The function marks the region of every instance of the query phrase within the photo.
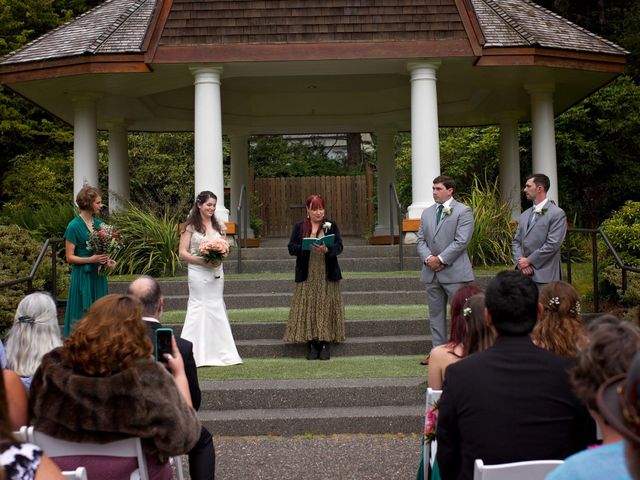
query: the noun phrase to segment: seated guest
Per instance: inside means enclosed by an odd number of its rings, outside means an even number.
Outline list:
[[[11,425],[13,431],[17,431],[23,426],[28,424],[29,418],[29,405],[27,392],[19,376],[11,370],[3,369],[2,374],[4,385],[4,389],[6,392],[9,416]]]
[[[485,294],[485,314],[487,322],[497,334],[495,344],[487,350],[470,356],[448,367],[439,407],[437,430],[437,457],[442,479],[472,479],[475,459],[482,459],[487,465],[529,460],[550,459],[563,459],[595,442],[595,424],[571,390],[568,373],[573,361],[535,346],[529,336],[542,309],[538,302],[538,289],[532,279],[515,270],[499,272],[490,283]]]
[[[478,293],[469,298],[463,306],[463,317],[465,321],[467,330],[466,340],[464,343],[464,355],[465,357],[478,352],[483,351],[492,346],[495,340],[494,334],[487,324],[484,317],[485,297],[483,293]]]
[[[563,281],[553,281],[546,285],[540,293],[539,301],[543,308],[543,312],[532,332],[532,339],[535,345],[563,356],[574,358],[578,354],[578,349],[584,345],[586,338],[586,333],[580,315],[580,300],[578,292],[569,284]]]
[[[45,455],[39,447],[33,444],[18,442],[13,435],[15,428],[12,423],[6,398],[12,393],[6,389],[4,378],[0,376],[0,468],[1,478],[5,480],[60,480],[64,478],[58,467]],[[17,379],[20,389],[25,390],[21,382]]]
[[[593,321],[589,326],[589,339],[585,349],[578,354],[576,367],[571,371],[571,380],[578,398],[583,401],[602,432],[603,446],[596,448],[592,448],[573,455],[545,478],[553,480],[585,480],[605,478],[610,479],[630,479],[629,475],[624,463],[623,437],[604,421],[598,409],[596,398],[599,387],[610,378],[626,373],[636,352],[640,351],[640,329],[629,322],[610,315],[606,315]]]
[[[457,290],[452,299],[451,304],[451,326],[449,342],[435,347],[431,350],[430,355],[428,374],[428,385],[433,389],[440,390],[444,381],[445,371],[448,366],[464,357],[464,344],[468,335],[465,321],[463,317],[463,306],[467,299],[473,295],[481,292],[481,289],[471,283],[463,286]]]
[[[96,300],[62,346],[45,355],[33,378],[30,395],[30,402],[34,417],[33,424],[37,430],[54,437],[69,441],[104,443],[134,436],[141,438],[149,469],[150,479],[170,479],[172,474],[170,465],[166,461],[169,457],[184,454],[192,448],[200,436],[201,426],[193,409],[182,358],[174,340],[172,355],[165,354],[166,363],[170,372],[152,357],[153,348],[142,319],[142,305],[136,298],[124,295],[109,295]],[[94,480],[114,478],[127,478],[136,465],[134,459],[123,459],[117,462],[98,457],[60,457],[55,461],[65,470],[72,470],[81,465],[87,468],[88,477]]]
[[[8,368],[16,372],[21,378],[28,391],[34,373],[40,364],[43,355],[55,348],[62,345],[57,317],[57,309],[54,301],[47,293],[37,292],[29,295],[22,299],[17,308],[15,315],[15,321],[8,334],[6,345]]]
[[[148,334],[155,346],[156,330],[161,327],[159,320],[163,310],[164,301],[159,283],[150,276],[141,276],[130,284],[126,293],[140,300],[143,307],[143,319],[146,325]],[[188,452],[189,464],[189,474],[192,480],[209,480],[215,478],[215,452],[211,433],[202,425],[200,438],[193,448]],[[199,385],[192,343],[176,336],[176,342],[183,359],[193,406],[197,411],[201,402],[201,391]]]
[[[640,353],[636,353],[626,375],[621,375],[611,378],[599,388],[597,396],[597,406],[605,421],[624,438],[624,444],[626,465],[633,480],[640,480],[640,404],[638,400],[640,396]]]

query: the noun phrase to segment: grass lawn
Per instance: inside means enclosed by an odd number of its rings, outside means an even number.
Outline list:
[[[375,320],[398,319],[426,319],[427,309],[426,305],[349,305],[345,306],[345,310],[346,320]],[[274,307],[272,308],[238,309],[231,309],[227,310],[230,321],[234,323],[271,322],[286,322],[288,318],[289,307]],[[185,311],[168,311],[163,313],[161,321],[166,324],[179,324],[184,323]]]
[[[423,357],[419,355],[415,356],[372,356],[350,357],[333,357],[328,361],[309,361],[303,358],[284,358],[270,359],[244,358],[244,364],[225,367],[202,367],[198,369],[199,380],[263,380],[294,379],[329,379],[352,378],[407,377],[424,377],[426,382],[427,368],[418,364]]]

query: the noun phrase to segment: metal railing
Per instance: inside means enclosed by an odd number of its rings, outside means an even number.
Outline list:
[[[58,238],[46,239],[34,263],[28,276],[0,283],[0,288],[3,288],[24,283],[26,283],[26,295],[34,292],[33,281],[42,262],[46,254],[47,249],[51,247],[52,268],[51,275],[51,296],[57,303],[57,245],[63,242],[65,239]]]
[[[403,240],[402,223],[403,213],[401,204],[400,204],[396,189],[394,184],[390,182],[389,187],[389,231],[391,239],[391,245],[393,245],[395,240],[394,227],[394,212],[398,221],[399,254],[399,268],[401,272],[404,268]]]
[[[242,184],[237,211],[237,273],[242,273],[242,253],[241,253],[243,241],[244,238],[244,245],[247,246],[248,230],[248,203],[246,186]]]
[[[626,292],[628,284],[628,272],[640,273],[640,268],[638,268],[624,264],[618,253],[610,240],[602,228],[595,229],[573,228],[568,229],[565,239],[567,271],[567,282],[572,284],[571,251],[570,239],[572,234],[587,234],[591,236],[592,258],[593,293],[594,303],[594,313],[599,313],[600,311],[598,272],[598,246],[597,235],[601,236],[608,250],[613,256],[617,266],[621,269],[622,279],[622,285],[621,287],[622,293]]]

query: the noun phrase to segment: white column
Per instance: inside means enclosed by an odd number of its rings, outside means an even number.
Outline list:
[[[217,197],[217,203],[216,216],[222,221],[229,221],[229,211],[224,204],[223,146],[222,141],[221,98],[220,90],[222,69],[221,67],[190,68],[195,77],[195,101],[194,136],[195,176],[194,183],[196,195],[203,190],[211,190]]]
[[[436,71],[440,64],[439,61],[425,63],[410,63],[408,67],[411,73],[411,119],[412,203],[408,208],[408,218],[419,218],[423,210],[433,203],[432,190],[432,180],[440,174],[440,165],[437,98],[436,81]]]
[[[97,116],[95,104],[96,99],[96,95],[80,95],[73,98],[74,114],[74,199],[79,190],[86,184],[96,187],[98,187],[98,165],[97,142]]]
[[[126,125],[123,121],[109,123],[108,165],[109,211],[111,213],[125,209],[130,198],[129,168],[128,147],[128,133]]]
[[[231,188],[230,217],[232,222],[240,223],[237,213],[237,208],[240,202],[240,197],[241,189],[243,185],[248,188],[248,135],[229,134],[231,161]],[[253,238],[254,234],[250,226],[248,228],[247,237]],[[247,198],[249,198],[252,192],[247,192]]]
[[[547,196],[558,204],[558,183],[554,119],[553,94],[555,89],[553,84],[528,84],[524,87],[530,95],[531,101],[532,147],[532,173],[543,173],[549,177],[551,185]]]
[[[389,185],[395,182],[394,132],[376,132],[377,144],[376,154],[377,160],[377,223],[374,232],[374,236],[390,235],[391,233],[389,229],[390,221]],[[394,228],[397,228],[397,216],[394,209]]]
[[[500,159],[499,170],[500,194],[501,200],[507,203],[511,206],[511,217],[514,221],[518,220],[521,211],[520,192],[520,167],[519,152],[518,123],[517,118],[513,115],[506,115],[501,118],[500,125]]]

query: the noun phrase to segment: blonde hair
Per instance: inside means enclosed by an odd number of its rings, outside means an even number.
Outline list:
[[[47,293],[37,292],[26,296],[22,299],[17,308],[14,316],[15,322],[9,332],[6,343],[6,351],[8,368],[15,371],[20,377],[31,377],[39,366],[44,355],[53,349],[62,345],[58,323],[56,304]]]

